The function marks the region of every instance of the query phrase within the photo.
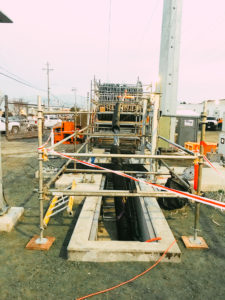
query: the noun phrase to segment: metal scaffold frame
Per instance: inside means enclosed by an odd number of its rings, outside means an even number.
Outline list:
[[[165,140],[185,152],[189,155],[161,155],[157,154],[157,146],[158,138],[164,138],[158,136],[159,107],[160,97],[159,93],[150,93],[143,96],[139,99],[138,105],[142,105],[142,109],[132,113],[141,115],[142,118],[138,125],[139,127],[127,137],[129,139],[135,138],[140,144],[140,149],[139,153],[134,155],[128,154],[94,153],[89,152],[91,148],[91,142],[95,139],[102,138],[100,139],[116,138],[127,138],[125,133],[99,131],[96,127],[96,118],[99,107],[103,105],[104,101],[98,101],[96,93],[96,81],[94,81],[94,90],[91,89],[89,105],[90,110],[86,112],[44,111],[41,102],[41,98],[38,96],[38,148],[39,170],[39,191],[40,213],[40,236],[38,240],[40,244],[45,243],[44,232],[50,217],[66,209],[71,213],[72,209],[71,207],[72,197],[81,196],[106,196],[143,197],[147,196],[158,197],[180,197],[164,191],[150,192],[143,192],[139,191],[132,193],[129,191],[111,191],[103,190],[98,192],[94,191],[85,191],[81,192],[73,191],[72,185],[66,189],[59,190],[50,188],[60,176],[64,173],[70,172],[75,173],[81,172],[86,173],[106,173],[111,171],[103,170],[85,170],[77,169],[75,163],[73,169],[67,169],[69,163],[78,158],[89,158],[94,156],[100,158],[132,158],[139,159],[143,164],[145,160],[150,160],[151,164],[150,171],[132,171],[124,171],[118,170],[118,172],[124,172],[128,174],[150,175],[150,179],[155,182],[158,175],[169,174],[170,168],[168,173],[158,172],[157,161],[162,160],[187,160],[198,161],[199,165],[199,175],[198,182],[199,182],[197,194],[201,195],[202,165],[202,148],[199,154],[194,153],[168,140]],[[57,143],[52,145],[45,150],[42,139],[43,135],[42,121],[46,114],[78,114],[83,114],[87,114],[87,126],[80,130],[76,130],[69,136]],[[52,178],[45,184],[43,178],[43,164],[49,155],[63,156],[54,150],[67,140],[81,133],[86,137],[86,141],[77,150],[72,153],[62,153],[68,160]],[[199,211],[199,205],[197,205],[195,222],[194,237],[197,238]],[[54,196],[44,217],[43,200],[49,200],[49,196]],[[204,120],[205,114],[202,118],[203,122],[202,131],[205,130]],[[150,150],[150,154],[146,154],[145,150]],[[70,209],[68,209],[68,203],[70,203]],[[136,126],[136,121],[132,124]],[[204,138],[204,132],[201,137]],[[151,128],[151,134],[149,131]]]

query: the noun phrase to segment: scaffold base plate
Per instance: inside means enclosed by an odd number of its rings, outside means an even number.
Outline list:
[[[40,238],[38,235],[35,235],[28,243],[25,248],[29,250],[49,250],[55,240],[55,237],[51,237],[47,236],[44,238],[47,240],[46,243],[42,244],[36,242],[36,240]]]
[[[182,241],[183,241],[186,248],[191,249],[207,249],[209,248],[207,244],[203,238],[198,236],[197,241],[195,244],[193,237],[191,236],[181,236]]]

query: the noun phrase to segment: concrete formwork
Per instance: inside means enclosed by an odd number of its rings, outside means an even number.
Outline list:
[[[161,237],[160,241],[148,243],[136,241],[101,241],[93,240],[93,237],[97,239],[98,226],[96,226],[100,213],[101,197],[86,197],[83,207],[73,233],[69,244],[67,250],[69,260],[74,261],[104,262],[127,261],[156,261],[167,248],[175,239],[155,198],[145,197],[140,199],[140,203],[136,207],[141,223],[141,230],[143,230],[143,236],[151,238],[157,237]],[[180,262],[181,256],[180,250],[177,244],[175,244],[166,255],[163,261]],[[152,187],[140,184],[140,189],[152,191]]]

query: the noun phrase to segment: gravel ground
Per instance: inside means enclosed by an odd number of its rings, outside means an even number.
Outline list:
[[[25,250],[25,246],[32,236],[39,233],[39,206],[37,194],[33,190],[39,185],[34,176],[38,163],[34,151],[37,146],[36,139],[8,142],[3,138],[2,146],[3,160],[4,189],[7,200],[11,206],[24,206],[25,214],[11,233],[0,233],[0,288],[1,294],[0,299],[73,299],[110,287],[123,281],[127,280],[143,271],[154,263],[145,263],[87,263],[66,261],[66,248],[78,216],[81,207],[76,207],[76,213],[73,219],[64,214],[58,215],[52,219],[46,231],[47,235],[56,237],[56,241],[48,252],[31,251]],[[193,234],[194,210],[190,205],[187,209],[174,212],[164,212],[170,226],[182,252],[182,260],[181,264],[162,263],[145,275],[135,281],[108,293],[94,297],[93,299],[188,299],[225,299],[225,286],[224,277],[225,255],[225,213],[201,204],[200,221],[200,235],[204,237],[209,246],[209,250],[187,250],[180,239],[181,235],[189,235]],[[50,160],[49,164],[57,167],[63,163],[60,159]],[[220,199],[221,192],[206,195],[215,199]],[[211,132],[213,137],[216,132]]]

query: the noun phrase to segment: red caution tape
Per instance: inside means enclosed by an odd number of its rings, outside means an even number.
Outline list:
[[[207,198],[197,195],[191,194],[186,192],[180,191],[163,186],[143,180],[144,179],[138,179],[125,173],[108,169],[89,162],[82,161],[61,153],[54,151],[49,151],[53,154],[56,154],[66,158],[70,159],[87,166],[107,171],[118,175],[123,177],[128,178],[137,182],[141,182],[152,186],[160,190],[163,190],[171,192],[182,197],[186,198],[217,208],[224,209],[225,211],[225,203]]]
[[[225,176],[211,163],[206,156],[203,156],[204,160],[208,163],[208,165],[216,171],[221,177],[225,178]]]

